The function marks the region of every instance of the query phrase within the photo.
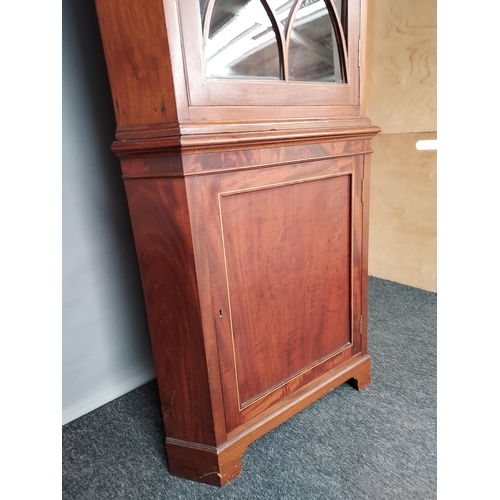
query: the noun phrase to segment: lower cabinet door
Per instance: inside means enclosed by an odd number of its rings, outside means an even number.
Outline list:
[[[229,433],[250,419],[272,407],[278,407],[283,400],[360,352],[362,212],[361,185],[363,168],[362,157],[355,156],[306,163],[211,175],[199,178],[199,194],[202,199],[204,232],[209,268],[213,311],[227,428]]]

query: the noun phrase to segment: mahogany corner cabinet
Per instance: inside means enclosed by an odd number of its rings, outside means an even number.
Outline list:
[[[365,0],[95,0],[117,123],[116,140],[111,147],[120,160],[139,262],[166,435],[166,452],[171,475],[223,487],[241,472],[242,456],[249,444],[337,386],[350,380],[360,390],[370,383],[370,357],[367,352],[367,277],[369,170],[372,138],[381,130],[366,117],[362,106]]]

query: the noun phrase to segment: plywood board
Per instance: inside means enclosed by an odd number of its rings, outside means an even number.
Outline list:
[[[415,146],[417,140],[436,139],[436,133],[422,133],[420,134],[388,134],[375,137],[373,147],[370,204],[369,271],[370,275],[431,291],[437,291],[436,265],[437,213],[436,166],[437,155],[436,151],[418,151]]]
[[[366,47],[366,78],[365,82],[366,112],[374,124],[381,127],[383,134],[436,131],[437,73],[437,9],[436,0],[378,0],[369,2]]]

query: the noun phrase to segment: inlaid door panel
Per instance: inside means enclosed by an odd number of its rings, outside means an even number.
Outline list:
[[[207,176],[201,180],[210,269],[210,277],[227,427],[228,432],[349,358],[360,349],[359,333],[360,287],[358,276],[360,270],[361,216],[361,159],[350,157],[253,171]]]

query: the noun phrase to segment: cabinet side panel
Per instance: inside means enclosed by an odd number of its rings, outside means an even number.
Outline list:
[[[152,179],[130,180],[125,182],[144,292],[164,420],[167,436],[182,440],[211,445],[215,444],[214,429],[200,312],[193,248],[184,178]]]
[[[162,0],[144,0],[140,2],[129,0],[96,0],[97,11],[118,127],[133,125],[155,124],[175,122],[177,118],[176,106],[173,87],[173,81],[163,5]]]

